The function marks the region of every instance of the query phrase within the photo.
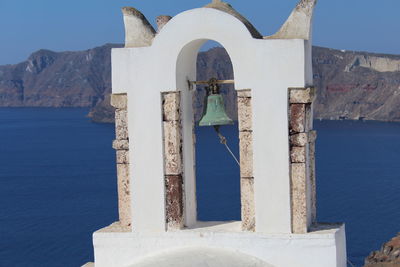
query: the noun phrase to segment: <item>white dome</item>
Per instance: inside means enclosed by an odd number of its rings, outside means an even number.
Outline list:
[[[273,267],[273,265],[268,264],[254,257],[238,252],[229,250],[209,248],[189,248],[167,251],[160,253],[153,254],[144,258],[129,266],[130,267],[245,267]]]

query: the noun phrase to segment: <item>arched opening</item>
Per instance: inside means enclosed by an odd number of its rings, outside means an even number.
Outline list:
[[[175,147],[182,155],[183,162],[182,167],[182,201],[168,201],[168,194],[174,187],[170,187],[167,180],[167,218],[169,211],[179,210],[181,207],[172,203],[182,203],[183,209],[183,226],[190,228],[199,227],[198,221],[240,221],[242,230],[251,231],[255,229],[254,181],[253,173],[251,87],[235,88],[236,84],[240,83],[241,72],[238,72],[238,64],[237,49],[228,42],[221,40],[221,44],[227,49],[214,48],[206,53],[201,53],[202,46],[212,38],[191,40],[181,47],[176,64],[176,86],[178,90],[180,102],[180,127],[175,130],[181,132],[180,146]],[[206,94],[203,88],[214,75],[216,79],[229,79],[222,84],[220,80],[216,83],[222,85],[222,96],[227,104],[227,113],[235,122],[233,126],[221,126],[220,131],[227,137],[230,148],[240,164],[236,162],[224,145],[220,143],[219,137],[212,127],[199,127],[197,123],[203,112],[203,106]],[[238,116],[240,123],[236,123]],[[174,206],[177,208],[168,208]]]
[[[222,221],[241,220],[240,167],[225,146],[220,140],[213,126],[199,126],[199,122],[204,114],[206,107],[205,100],[207,97],[205,87],[208,85],[199,84],[194,86],[193,108],[195,127],[194,133],[196,137],[195,148],[195,164],[196,186],[197,212],[197,220],[202,221]],[[215,78],[219,80],[234,80],[234,74],[231,60],[227,52],[219,43],[212,41],[208,41],[201,47],[197,56],[197,66],[196,81],[207,81],[211,78]],[[220,84],[220,92],[223,97],[226,112],[229,117],[234,121],[234,125],[225,125],[220,127],[220,133],[226,137],[228,146],[239,161],[239,138],[237,122],[238,115],[237,102],[237,95],[233,84]]]

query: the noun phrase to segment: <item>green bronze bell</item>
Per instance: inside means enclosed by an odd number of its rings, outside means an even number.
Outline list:
[[[232,119],[228,117],[226,113],[223,98],[219,91],[219,87],[215,78],[211,78],[209,82],[209,86],[210,87],[206,88],[207,92],[207,100],[205,110],[206,111],[203,115],[199,123],[199,126],[211,126],[228,125],[234,123]]]

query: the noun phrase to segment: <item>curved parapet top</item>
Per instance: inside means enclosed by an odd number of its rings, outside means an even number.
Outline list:
[[[158,26],[157,32],[159,32],[165,25],[166,24],[172,19],[172,17],[168,15],[161,15],[156,18],[157,28]]]
[[[209,8],[213,8],[227,13],[233,16],[241,21],[247,28],[250,32],[253,37],[254,38],[258,39],[262,39],[263,37],[262,36],[254,26],[243,16],[239,13],[229,4],[220,0],[214,0],[209,4],[204,7]]]
[[[298,39],[311,40],[311,33],[312,29],[311,28],[313,13],[314,8],[318,0],[301,0],[291,14],[287,20],[283,25],[278,32],[271,36],[264,37],[264,39]]]
[[[125,31],[125,47],[143,47],[151,45],[156,33],[154,29],[143,14],[135,8],[131,7],[123,7],[122,12],[124,17]]]

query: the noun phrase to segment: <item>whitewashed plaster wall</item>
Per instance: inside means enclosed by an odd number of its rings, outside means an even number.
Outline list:
[[[270,234],[235,231],[202,228],[191,230],[185,230],[173,232],[153,233],[119,233],[107,228],[94,233],[95,261],[97,267],[115,267],[140,266],[135,264],[147,257],[154,259],[159,259],[160,253],[173,254],[178,251],[190,248],[200,253],[202,249],[217,250],[221,249],[243,255],[243,259],[250,256],[276,267],[346,267],[346,249],[344,225],[324,225],[306,234]],[[183,265],[184,259],[179,257],[174,259],[181,264],[169,265],[166,261],[164,266],[191,266],[190,264]],[[215,259],[221,260],[220,266],[231,266],[219,254],[214,254]],[[240,224],[234,223],[240,230]],[[156,264],[144,266],[160,266]],[[190,262],[190,258],[185,260]]]
[[[165,232],[165,198],[162,131],[161,92],[180,90],[182,97],[182,115],[184,154],[185,208],[186,226],[193,226],[196,222],[196,203],[193,140],[192,130],[193,122],[192,97],[187,81],[196,79],[196,61],[199,48],[208,40],[218,41],[227,50],[233,65],[236,89],[252,89],[254,166],[256,223],[256,232],[277,233],[291,233],[289,158],[288,131],[288,87],[305,87],[312,80],[310,40],[294,39],[254,39],[241,21],[226,13],[210,8],[199,8],[179,14],[165,25],[149,47],[112,49],[112,71],[113,93],[128,93],[128,108],[131,169],[132,219],[133,231],[142,232]]]

